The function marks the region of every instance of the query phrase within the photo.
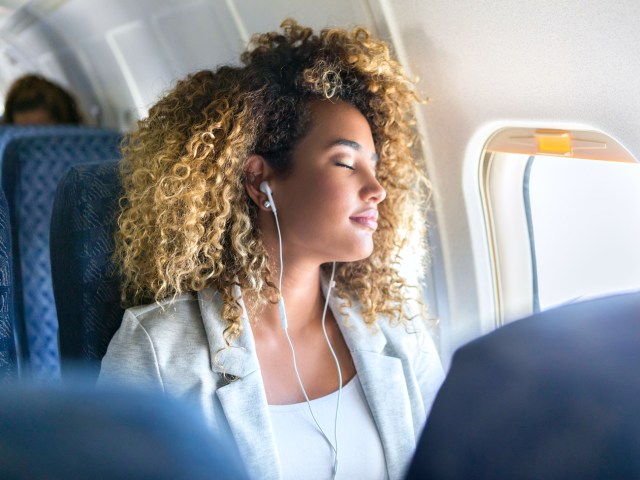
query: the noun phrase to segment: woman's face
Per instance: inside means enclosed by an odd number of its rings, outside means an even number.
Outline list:
[[[311,126],[309,131],[298,143],[293,151],[293,167],[290,175],[285,178],[274,177],[270,182],[282,232],[284,253],[287,257],[298,256],[320,263],[335,261],[355,261],[368,257],[373,251],[373,235],[377,227],[377,206],[385,197],[386,193],[376,178],[377,156],[371,131],[366,119],[355,107],[343,102],[325,101],[315,101],[311,105]]]

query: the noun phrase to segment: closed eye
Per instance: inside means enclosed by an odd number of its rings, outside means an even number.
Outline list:
[[[346,164],[341,162],[336,162],[335,165],[341,167],[346,168],[350,170],[355,171],[355,168],[351,165]]]

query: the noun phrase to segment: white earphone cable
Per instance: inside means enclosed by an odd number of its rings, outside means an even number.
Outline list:
[[[338,448],[338,437],[337,433],[338,415],[340,404],[343,381],[339,361],[330,341],[326,329],[325,320],[331,291],[334,286],[334,278],[336,265],[334,261],[332,264],[332,271],[326,297],[322,318],[322,329],[328,346],[335,361],[338,374],[339,383],[336,410],[334,421],[334,447],[335,455],[334,470],[332,478],[335,478],[335,474],[337,473],[338,460],[337,456]]]
[[[325,324],[326,314],[328,307],[331,290],[334,285],[335,262],[333,262],[331,277],[327,291],[322,317],[322,327],[325,339],[328,345],[336,364],[339,382],[338,393],[334,423],[334,443],[331,442],[315,416],[298,370],[297,365],[294,347],[288,332],[288,324],[286,316],[286,311],[282,294],[282,285],[284,265],[283,257],[282,238],[279,222],[274,202],[270,190],[266,192],[271,204],[277,228],[279,244],[279,257],[280,261],[279,284],[280,297],[279,302],[279,312],[283,329],[291,350],[294,369],[298,383],[302,391],[310,413],[316,426],[322,435],[329,444],[334,454],[334,464],[331,478],[334,479],[337,473],[338,461],[338,448],[337,429],[338,417],[342,388],[342,374],[337,356],[328,337]]]

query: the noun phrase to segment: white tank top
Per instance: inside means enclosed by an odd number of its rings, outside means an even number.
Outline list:
[[[338,434],[338,467],[336,479],[361,479],[382,480],[387,478],[386,466],[380,437],[367,403],[360,383],[356,375],[342,390],[337,426]],[[317,428],[309,411],[307,402],[290,405],[270,405],[269,409],[279,455],[283,480],[327,480],[331,478],[333,463],[333,451]],[[338,395],[337,391],[328,395],[311,401],[313,412],[322,428],[332,442],[334,442],[334,423],[336,403]]]

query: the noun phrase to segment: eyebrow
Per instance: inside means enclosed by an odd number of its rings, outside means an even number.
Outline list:
[[[358,152],[362,151],[362,146],[357,142],[352,140],[344,139],[339,139],[334,141],[329,144],[328,148],[335,146],[345,146],[353,149]],[[376,164],[380,161],[378,155],[374,152],[371,156],[371,160]]]

